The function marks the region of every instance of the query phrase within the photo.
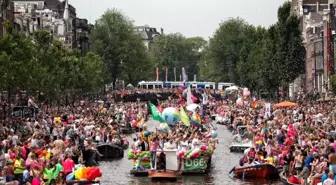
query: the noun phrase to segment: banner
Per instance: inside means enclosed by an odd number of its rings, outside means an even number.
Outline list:
[[[269,103],[265,103],[265,117],[271,117],[271,104]]]
[[[198,171],[205,170],[207,167],[207,162],[204,157],[198,157],[200,158],[192,159],[184,159],[183,162],[183,171]]]
[[[165,81],[168,81],[168,68],[166,66],[166,70]]]
[[[176,68],[174,68],[174,81],[176,81]]]
[[[156,81],[159,81],[159,71],[157,67],[156,70]]]

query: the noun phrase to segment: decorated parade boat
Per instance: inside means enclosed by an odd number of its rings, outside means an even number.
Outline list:
[[[250,166],[238,167],[234,167],[233,171],[232,171],[235,175],[236,177],[245,178],[251,178],[268,179],[277,178],[279,175],[278,168],[271,164],[263,163],[259,164],[255,164]]]

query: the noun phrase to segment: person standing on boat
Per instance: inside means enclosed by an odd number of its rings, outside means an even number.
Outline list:
[[[159,142],[157,137],[155,137],[157,136],[153,137],[153,139],[151,143],[150,149],[151,165],[151,169],[155,169],[156,165],[156,156],[157,150],[159,147],[162,151],[162,149]]]

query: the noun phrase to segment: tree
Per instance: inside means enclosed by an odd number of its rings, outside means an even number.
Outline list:
[[[277,37],[276,41],[277,51],[276,58],[277,56],[277,67],[280,73],[281,77],[281,85],[286,86],[290,83],[294,81],[300,74],[304,73],[305,69],[305,49],[303,45],[303,41],[301,35],[300,25],[300,21],[296,14],[291,13],[291,2],[285,2],[278,10],[278,21],[276,24],[276,33]]]
[[[123,66],[130,66],[135,67],[134,64],[136,63],[137,71],[136,72],[146,71],[150,65],[150,61],[144,48],[141,40],[134,31],[134,26],[132,21],[126,16],[119,11],[115,9],[109,9],[104,13],[96,23],[92,32],[90,39],[92,42],[93,51],[99,55],[103,60],[107,69],[106,74],[104,79],[105,83],[110,83],[121,77],[126,74],[126,79],[134,82],[135,81],[129,72],[129,70]],[[147,80],[141,78],[147,76],[142,74],[137,80]],[[141,63],[137,63],[134,60],[141,61]]]
[[[214,63],[215,68],[210,70],[213,73],[218,73],[223,74],[216,78],[217,80],[227,82],[233,82],[239,84],[239,76],[236,65],[240,62],[240,65],[245,65],[248,54],[254,41],[255,28],[247,24],[243,19],[237,18],[230,18],[230,19],[220,24],[220,27],[216,31],[213,37],[210,39],[209,48],[210,55]]]
[[[76,95],[79,91],[83,93],[89,92],[94,93],[99,91],[103,85],[104,64],[99,56],[93,53],[89,53],[82,57],[78,51],[69,49],[64,47],[63,43],[57,40],[53,40],[49,32],[42,30],[38,30],[31,36],[27,36],[15,30],[10,24],[6,24],[6,35],[0,38],[0,77],[3,81],[0,84],[0,91],[6,90],[10,95],[20,90],[24,90],[31,95],[35,95],[36,91],[42,92],[48,100],[57,100],[59,101],[72,95]]]
[[[33,46],[31,40],[20,32],[16,31],[10,23],[6,21],[5,26],[6,30],[6,34],[2,37],[0,37],[0,78],[1,80],[0,89],[8,91],[9,94],[14,92],[17,88],[21,88],[23,90],[29,89],[31,85],[31,72],[27,66],[35,66],[32,60]]]
[[[155,38],[151,52],[153,59],[156,63],[156,67],[158,67],[161,71],[165,71],[166,67],[170,72],[168,75],[168,80],[174,80],[174,75],[172,72],[175,67],[177,74],[181,74],[180,72],[184,67],[189,77],[194,74],[198,74],[198,64],[201,56],[201,52],[205,47],[207,42],[203,38],[199,37],[186,38],[182,34],[178,33],[163,35]],[[163,72],[160,79],[165,79],[165,72]]]

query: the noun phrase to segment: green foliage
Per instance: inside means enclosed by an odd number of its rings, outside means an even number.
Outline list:
[[[88,53],[87,55],[82,57],[76,50],[71,50],[64,48],[62,43],[57,40],[53,40],[49,32],[42,30],[36,32],[30,37],[14,30],[10,24],[6,24],[7,31],[4,37],[0,37],[0,78],[2,79],[0,85],[0,91],[6,91],[13,93],[18,89],[27,91],[28,94],[34,94],[37,90],[44,93],[46,97],[59,100],[67,95],[74,95],[80,92],[85,93],[89,92],[92,93],[96,92],[103,87],[103,76],[104,65],[100,57],[92,53]]]
[[[299,25],[299,18],[290,12],[290,3],[286,2],[278,9],[278,22],[267,29],[260,27],[255,27],[250,25],[240,18],[232,18],[222,23],[210,40],[209,47],[205,49],[198,66],[202,66],[200,70],[202,77],[212,81],[232,82],[241,85],[245,86],[253,90],[263,90],[269,92],[276,92],[280,86],[286,86],[304,72],[305,68],[305,49],[303,45]]]
[[[92,42],[93,51],[99,55],[102,58],[107,69],[104,78],[105,83],[109,83],[113,82],[117,79],[123,78],[128,83],[132,83],[134,84],[141,80],[147,80],[150,76],[150,71],[154,69],[145,47],[142,42],[142,39],[134,31],[134,24],[129,18],[116,9],[109,9],[104,13],[96,23],[92,32],[90,39]]]
[[[176,75],[177,73],[176,79],[179,80],[179,76],[183,67],[185,68],[187,74],[191,80],[193,74],[198,74],[199,69],[198,64],[201,58],[202,50],[204,50],[206,46],[207,42],[203,38],[199,37],[186,38],[181,33],[176,33],[174,34],[168,34],[159,36],[155,38],[151,51],[151,55],[156,63],[156,67],[157,67],[162,71],[160,77],[161,81],[165,79],[165,70],[167,67],[169,71],[168,80],[174,80],[174,75],[173,71],[176,67]]]

